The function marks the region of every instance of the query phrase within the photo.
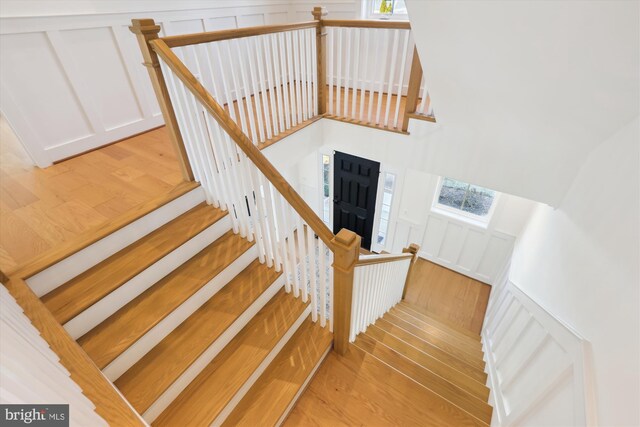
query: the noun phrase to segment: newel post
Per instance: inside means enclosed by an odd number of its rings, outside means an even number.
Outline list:
[[[326,8],[319,6],[321,7],[314,7],[312,14],[315,20],[321,24],[316,27],[316,44],[317,66],[317,78],[318,86],[317,90],[318,94],[318,114],[320,115],[326,113],[327,94],[326,83],[326,30],[322,23],[322,18],[328,14]]]
[[[349,342],[351,313],[352,296],[354,277],[354,269],[359,257],[361,237],[351,231],[343,228],[332,240],[334,255],[333,269],[334,273],[334,348],[338,354],[344,355],[347,350]]]
[[[414,267],[418,257],[418,253],[420,246],[412,242],[407,248],[403,248],[402,253],[411,253],[412,255],[408,272],[403,290],[402,299],[404,299],[406,294],[407,287],[410,282],[412,273],[414,272]]]
[[[153,50],[149,43],[152,40],[157,39],[161,27],[155,23],[154,19],[133,19],[129,30],[136,35],[142,54],[144,60],[143,65],[147,68],[151,82],[159,104],[168,131],[179,161],[183,177],[187,181],[194,181],[194,176],[188,158],[184,142],[181,135],[176,117],[164,79],[157,54]]]
[[[423,72],[417,49],[415,46],[413,54],[407,92],[407,96],[405,106],[405,112],[403,116],[402,131],[406,132],[408,130],[409,116],[410,114],[415,113],[419,96],[420,86],[422,80]]]

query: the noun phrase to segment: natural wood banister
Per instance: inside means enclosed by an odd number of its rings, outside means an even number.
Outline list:
[[[261,152],[237,124],[202,85],[162,39],[157,39],[150,42],[153,49],[207,110],[247,156],[273,185],[294,209],[328,247],[333,251],[334,245],[334,235],[326,225]]]
[[[392,262],[404,260],[412,258],[413,254],[407,254],[403,253],[398,255],[387,254],[375,255],[361,255],[356,263],[356,267],[360,266]]]
[[[415,113],[419,96],[420,86],[422,80],[423,72],[417,49],[415,46],[414,48],[407,92],[407,96],[405,104],[405,112],[403,117],[402,130],[406,132],[408,129],[410,114]]]
[[[411,29],[411,25],[409,21],[393,21],[371,20],[329,20],[323,19],[321,22],[323,26],[330,27],[341,27],[364,28],[375,28],[398,29]]]
[[[86,353],[59,323],[26,283],[21,278],[12,278],[6,282],[6,276],[2,279],[5,286],[42,337],[48,344],[53,352],[60,358],[60,363],[69,371],[71,379],[80,387],[83,393],[96,407],[95,411],[111,426],[145,426],[144,422],[98,368]]]
[[[161,38],[170,48],[211,42],[239,38],[268,34],[273,33],[319,27],[320,22],[316,20],[298,23],[258,26],[232,29],[198,33],[170,36]]]
[[[315,7],[312,13],[314,20],[320,23],[316,28],[316,55],[317,59],[318,105],[318,115],[326,114],[327,100],[326,73],[327,64],[326,59],[326,42],[327,34],[325,28],[322,24],[322,17],[328,15],[325,7]]]
[[[354,272],[360,253],[361,237],[352,231],[343,228],[333,239],[334,255],[334,305],[333,309],[334,315],[334,349],[340,354],[345,354],[348,348],[351,323],[352,301],[354,281]]]
[[[175,114],[156,54],[150,48],[148,43],[152,40],[157,39],[160,28],[153,19],[133,19],[129,30],[136,35],[144,61],[143,65],[147,67],[148,73],[157,99],[171,140],[177,155],[177,158],[185,181],[194,181],[194,177],[182,137]]]
[[[407,287],[411,279],[412,275],[414,271],[414,267],[418,257],[418,253],[420,248],[420,246],[412,242],[408,247],[403,249],[402,252],[408,254],[412,255],[412,260],[409,267],[403,290],[402,298],[405,299]]]

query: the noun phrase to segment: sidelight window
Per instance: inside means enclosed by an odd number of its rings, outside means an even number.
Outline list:
[[[384,172],[384,184],[383,197],[381,207],[380,219],[376,241],[377,244],[384,247],[386,243],[386,239],[388,231],[391,214],[391,208],[396,177],[393,173]]]

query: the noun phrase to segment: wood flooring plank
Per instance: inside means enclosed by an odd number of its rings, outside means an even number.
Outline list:
[[[282,289],[265,306],[236,336],[152,424],[156,426],[164,426],[189,425],[200,426],[210,425],[226,405],[303,312],[307,305]]]
[[[256,259],[251,264],[186,320],[119,378],[115,384],[136,410],[143,414],[159,396],[246,310],[282,273],[266,266]]]
[[[146,290],[99,325],[78,339],[79,343],[100,369],[104,368],[118,356],[187,299],[256,243],[249,242],[230,230],[220,238],[157,283]]]
[[[461,327],[455,323],[447,319],[429,312],[428,310],[402,300],[398,305],[398,308],[406,311],[423,321],[432,323],[435,326],[451,330],[471,338],[476,341],[481,341],[481,336],[468,329]],[[480,317],[484,317],[480,311],[476,311]]]
[[[135,276],[170,252],[214,223],[224,217],[227,213],[202,203],[141,239],[99,263],[85,272],[43,296],[42,300],[59,322],[63,324]]]

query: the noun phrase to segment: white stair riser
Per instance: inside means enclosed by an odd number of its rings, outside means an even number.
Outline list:
[[[248,307],[236,320],[233,324],[229,326],[207,350],[167,389],[151,406],[143,415],[143,418],[150,423],[158,417],[173,401],[200,373],[231,341],[265,305],[284,286],[284,273]]]
[[[227,215],[162,258],[72,319],[63,326],[75,340],[95,327],[136,297],[187,261],[231,229],[231,220]]]
[[[258,257],[258,251],[255,244],[233,262],[150,330],[104,369],[103,373],[113,382],[124,373],[192,314]]]
[[[221,412],[211,425],[216,427],[221,425],[231,413],[236,406],[242,399],[264,372],[278,354],[287,343],[310,314],[311,310],[311,305],[309,305],[291,327],[280,340],[267,356],[234,396]]]
[[[284,421],[297,402],[300,397],[307,387],[308,384],[314,376],[317,371],[329,353],[332,349],[332,346],[329,346],[325,352],[321,357],[316,365],[312,370],[302,385],[299,389],[287,408],[282,415],[276,424],[277,427],[279,427]]]
[[[199,187],[191,191],[157,209],[61,261],[26,280],[27,283],[38,297],[46,294],[119,251],[201,203],[205,200],[203,188]]]

